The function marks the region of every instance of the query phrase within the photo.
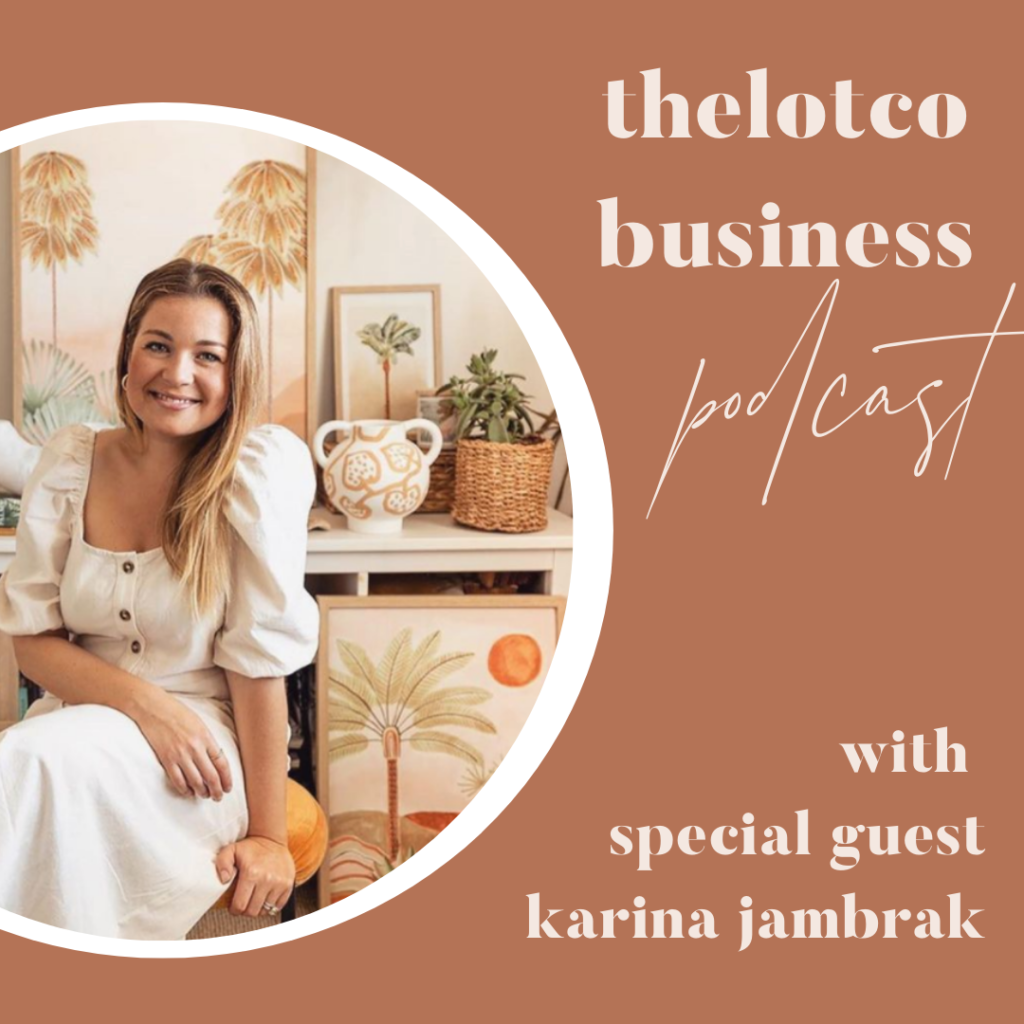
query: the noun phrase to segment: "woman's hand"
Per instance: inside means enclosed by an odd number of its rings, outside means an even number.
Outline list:
[[[250,836],[219,850],[215,863],[221,882],[226,884],[237,874],[235,890],[230,906],[231,914],[256,917],[269,912],[264,908],[268,905],[280,910],[288,900],[295,883],[295,866],[287,846],[265,837]]]
[[[154,751],[173,788],[182,796],[194,795],[219,801],[232,789],[232,778],[228,759],[200,717],[169,693],[155,688],[148,695],[143,709],[133,716],[138,726]]]

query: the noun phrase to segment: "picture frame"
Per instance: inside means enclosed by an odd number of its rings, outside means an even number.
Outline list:
[[[443,448],[454,448],[458,440],[457,434],[458,416],[451,405],[451,397],[446,394],[437,395],[436,390],[422,390],[417,392],[417,404],[416,417],[435,423],[441,431]],[[428,448],[431,440],[426,431],[419,431],[418,444]]]
[[[335,383],[335,416],[342,420],[407,420],[415,417],[418,391],[437,388],[443,381],[440,284],[421,285],[337,286],[331,289]]]
[[[328,818],[328,851],[318,878],[319,906],[325,907],[362,889],[399,866],[447,826],[486,783],[523,728],[543,686],[561,627],[566,599],[552,596],[437,596],[405,595],[389,597],[320,597],[321,636],[317,667],[316,779],[318,799]]]
[[[247,128],[186,121],[136,121],[93,126],[49,136],[12,150],[14,422],[24,436],[39,442],[73,421],[105,425],[116,422],[114,363],[124,318],[136,285],[146,273],[180,255],[221,266],[248,287],[257,309],[268,372],[267,417],[309,441],[317,425],[311,369],[315,362],[315,294],[316,149]],[[283,203],[289,208],[286,219],[248,217],[256,206],[279,214]],[[202,160],[167,160],[167,153],[201,153]],[[74,198],[74,216],[66,216],[68,194]]]

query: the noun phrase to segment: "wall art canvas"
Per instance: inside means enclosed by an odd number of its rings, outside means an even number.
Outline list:
[[[441,364],[440,285],[337,287],[332,289],[335,370],[336,414],[343,420],[404,420],[417,416],[417,391],[435,389],[443,380]]]
[[[557,639],[565,599],[550,597],[410,597],[321,597],[321,642],[318,666],[317,791],[329,819],[329,849],[320,877],[321,907],[345,898],[399,867],[451,823],[488,781],[520,733],[542,689]]]
[[[116,123],[65,132],[15,149],[12,169],[14,222],[15,314],[15,415],[24,436],[41,442],[65,424],[77,422],[112,423],[116,421],[114,360],[127,308],[138,281],[150,270],[179,256],[214,264],[233,274],[251,291],[258,311],[268,374],[268,418],[308,437],[307,370],[312,318],[313,272],[309,240],[314,208],[314,152],[294,142],[242,128],[185,121]]]

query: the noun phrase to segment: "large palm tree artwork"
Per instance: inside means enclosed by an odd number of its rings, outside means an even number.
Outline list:
[[[385,419],[391,420],[391,403],[390,380],[391,367],[397,360],[399,354],[413,355],[412,343],[419,339],[422,333],[420,328],[400,319],[397,315],[391,314],[385,320],[384,324],[369,323],[357,332],[361,342],[371,348],[377,356],[384,375]]]
[[[353,756],[367,750],[373,741],[379,741],[387,771],[387,857],[392,864],[399,860],[401,838],[398,765],[404,743],[416,751],[444,754],[464,760],[475,770],[483,771],[483,756],[477,748],[448,729],[459,728],[495,735],[497,731],[493,722],[474,708],[492,696],[480,687],[463,686],[438,688],[444,679],[467,666],[474,655],[460,652],[440,653],[441,631],[432,632],[414,646],[411,629],[404,629],[393,637],[376,666],[361,646],[348,640],[337,640],[337,650],[344,670],[330,670],[328,723],[330,759]]]
[[[215,265],[237,277],[250,292],[267,301],[266,338],[268,393],[268,413],[272,418],[274,380],[273,343],[274,295],[283,296],[286,284],[301,290],[307,266],[307,192],[305,175],[297,168],[281,161],[261,160],[247,163],[226,186],[227,196],[215,213],[221,227],[216,233],[193,237],[179,251],[178,256]]]
[[[92,192],[88,184],[86,165],[79,159],[66,153],[52,152],[37,153],[22,167],[20,182],[21,208],[21,246],[33,268],[41,267],[49,272],[51,280],[52,308],[52,346],[58,347],[57,268],[65,269],[70,258],[81,264],[86,253],[95,253],[99,235],[92,208]]]

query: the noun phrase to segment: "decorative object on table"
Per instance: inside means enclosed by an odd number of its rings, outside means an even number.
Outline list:
[[[319,504],[314,506],[311,510],[308,518],[307,527],[308,532],[322,532],[331,530],[334,525],[334,513],[326,504],[326,493],[324,499],[325,504]]]
[[[331,421],[321,426],[314,438],[313,455],[322,469],[327,496],[332,505],[346,516],[349,528],[359,533],[386,534],[400,532],[405,516],[416,510],[426,496],[430,467],[441,451],[441,434],[436,425],[426,420],[412,419],[404,422],[382,421]],[[427,432],[434,440],[426,453],[406,436],[416,430]],[[328,454],[325,448],[326,437],[334,431],[345,435]]]
[[[334,512],[327,494],[324,469],[314,458],[314,471],[316,479],[316,487],[314,504],[309,525],[310,530],[318,528],[329,529],[331,524],[314,526],[313,519],[317,514],[318,510],[323,510],[326,516],[330,516]],[[337,443],[336,439],[328,437],[324,442],[324,454],[329,457]],[[318,524],[322,521],[317,519]]]
[[[17,496],[22,495],[26,484],[40,457],[41,447],[25,440],[9,421],[0,421],[0,491]]]
[[[465,596],[463,585],[463,574],[455,573],[379,573],[368,575],[368,593],[373,596]]]
[[[470,358],[468,378],[453,377],[439,392],[449,395],[458,414],[455,500],[451,515],[462,524],[485,530],[517,533],[541,530],[547,526],[548,496],[558,426],[554,412],[545,418],[541,426],[536,428],[526,396],[516,383],[523,375],[504,373],[493,368],[498,351],[491,349]],[[543,437],[544,432],[553,432],[554,438]]]
[[[436,388],[441,374],[440,285],[336,287],[331,289],[334,337],[335,393],[335,415],[344,420],[371,419],[400,420],[417,417],[417,391]]]
[[[457,442],[458,416],[450,395],[443,393],[439,394],[433,390],[417,392],[417,417],[429,420],[439,426],[445,448],[454,448]],[[429,444],[429,438],[420,437],[420,443],[425,446]]]
[[[320,878],[321,906],[341,900],[402,865],[450,823],[486,783],[520,733],[540,691],[555,648],[565,599],[545,597],[488,598],[400,597],[321,597],[321,649],[318,658],[318,794],[329,820],[329,851]]]
[[[536,573],[524,572],[480,572],[466,577],[463,582],[464,592],[469,595],[484,594],[500,595],[527,592],[527,588],[539,589],[539,581]]]
[[[368,581],[370,596],[446,595],[453,596],[504,596],[518,594],[543,594],[543,585],[539,572],[521,572],[437,573],[370,573]]]
[[[307,439],[313,431],[307,394],[307,368],[314,339],[314,284],[309,230],[314,211],[315,151],[285,139],[242,128],[188,121],[119,122],[79,129],[31,142],[13,151],[12,174],[14,189],[15,420],[29,439],[43,442],[56,430],[71,423],[111,424],[116,423],[114,357],[131,291],[145,273],[179,256],[213,264],[237,276],[254,295],[269,368],[269,417]],[[167,153],[199,153],[202,159],[168,160]]]
[[[455,447],[442,448],[437,458],[431,466],[427,495],[422,504],[416,511],[420,513],[450,513],[455,499],[455,475],[457,452]]]
[[[0,535],[5,534],[9,535],[15,533],[20,517],[20,509],[21,503],[19,498],[9,497],[0,497]]]

